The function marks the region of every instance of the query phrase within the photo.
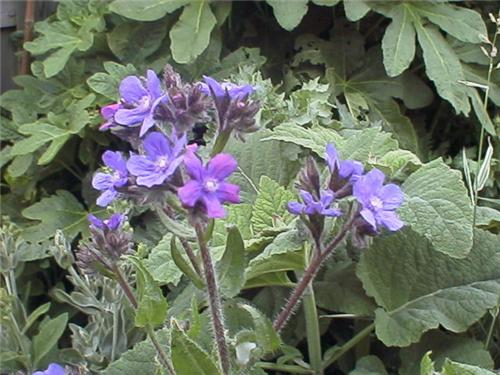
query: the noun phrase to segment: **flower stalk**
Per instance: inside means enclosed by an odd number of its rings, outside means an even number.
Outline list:
[[[220,362],[223,372],[225,375],[229,374],[230,366],[229,354],[226,342],[225,328],[224,327],[221,302],[216,280],[214,267],[208,247],[206,243],[203,229],[201,223],[195,224],[195,229],[203,262],[204,274],[209,297],[209,304],[215,339],[217,345]]]

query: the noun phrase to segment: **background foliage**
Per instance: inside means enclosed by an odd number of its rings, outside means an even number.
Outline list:
[[[325,365],[331,374],[431,374],[433,370],[449,374],[487,374],[500,365],[499,331],[496,325],[500,291],[498,145],[500,96],[498,58],[492,54],[496,27],[487,14],[498,15],[498,3],[490,2],[308,0],[252,2],[166,0],[73,0],[60,2],[56,14],[35,24],[36,38],[24,46],[34,57],[32,75],[15,77],[18,88],[0,96],[2,111],[2,244],[3,306],[2,325],[17,324],[23,335],[2,348],[2,371],[41,368],[56,359],[108,374],[156,373],[153,347],[135,327],[131,313],[111,281],[103,277],[90,281],[78,274],[70,256],[76,240],[87,235],[87,213],[102,215],[105,211],[97,207],[89,182],[105,148],[126,149],[116,138],[98,131],[100,107],[118,99],[117,85],[128,74],[144,75],[147,67],[159,72],[169,62],[188,80],[199,80],[202,74],[255,85],[262,108],[257,119],[262,130],[248,137],[244,145],[232,139],[227,149],[240,161],[236,183],[241,184],[244,203],[231,208],[228,218],[216,224],[212,244],[219,266],[221,289],[227,299],[226,318],[229,331],[243,342],[250,334],[278,365],[302,365],[305,351],[303,317],[299,311],[283,335],[283,344],[271,333],[269,321],[279,310],[297,271],[304,270],[304,231],[283,207],[296,194],[291,185],[304,158],[309,154],[322,157],[326,143],[335,143],[344,159],[355,159],[379,168],[401,184],[407,199],[399,213],[408,226],[398,235],[379,238],[360,255],[348,245],[322,272],[314,286],[320,313]],[[142,278],[155,280],[169,300],[168,317],[190,322],[190,328],[174,325],[170,331],[159,330],[162,343],[172,339],[172,357],[179,374],[187,374],[195,363],[207,374],[216,374],[206,327],[205,298],[186,275],[172,238],[152,214],[137,211],[133,223]],[[336,356],[343,344],[368,328],[375,330],[339,361]],[[484,131],[491,149],[477,164],[479,139]],[[252,374],[264,374],[264,365],[255,367]],[[347,319],[331,318],[334,313],[348,314]],[[230,257],[224,249],[241,249]],[[3,339],[11,338],[9,329],[2,331]],[[148,319],[146,310],[135,322]]]

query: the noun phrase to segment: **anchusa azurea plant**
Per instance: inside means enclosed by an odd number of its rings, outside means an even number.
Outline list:
[[[156,213],[168,232],[173,234],[172,251],[184,260],[176,265],[200,288],[206,292],[214,339],[218,355],[217,369],[226,375],[243,369],[271,349],[258,346],[258,337],[232,336],[225,325],[223,295],[227,297],[226,286],[220,288],[221,273],[221,265],[234,249],[228,243],[242,243],[238,228],[229,232],[224,258],[215,265],[211,248],[214,221],[227,218],[227,210],[224,205],[241,203],[240,186],[231,179],[238,168],[238,161],[230,154],[223,151],[232,134],[242,141],[244,134],[257,131],[256,115],[260,104],[251,98],[256,87],[219,81],[207,76],[197,83],[184,83],[171,66],[166,66],[162,81],[149,69],[146,78],[131,76],[124,78],[119,86],[120,102],[103,107],[102,114],[105,122],[100,129],[115,134],[129,143],[129,152],[107,150],[102,154],[103,168],[94,175],[91,186],[100,191],[97,204],[116,212],[104,221],[90,214],[90,239],[81,242],[77,256],[77,264],[87,273],[98,271],[116,280],[135,311],[137,326],[145,329],[157,351],[159,361],[169,374],[175,374],[176,361],[160,343],[154,328],[162,326],[178,329],[179,321],[166,321],[166,306],[160,290],[143,264],[139,253],[134,254],[131,232],[125,221],[148,208]],[[404,225],[395,211],[403,202],[403,195],[397,184],[384,184],[385,175],[375,167],[366,173],[361,162],[353,160],[342,160],[333,144],[327,144],[325,152],[325,169],[321,173],[314,157],[309,157],[298,175],[299,201],[289,201],[286,208],[293,215],[298,216],[308,229],[312,245],[308,265],[287,302],[272,324],[275,336],[282,330],[326,259],[350,236],[354,246],[366,246],[368,239],[386,231],[396,231]],[[135,291],[127,270],[131,263],[136,272]],[[338,223],[336,236],[331,237],[331,219]],[[176,238],[180,241],[185,255],[177,249]],[[200,139],[200,126],[205,128]],[[151,299],[156,292],[156,301]]]

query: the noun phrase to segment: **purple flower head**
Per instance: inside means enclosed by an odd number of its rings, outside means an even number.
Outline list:
[[[304,190],[300,190],[300,195],[304,203],[296,202],[288,202],[288,209],[290,213],[297,215],[303,214],[312,215],[317,215],[335,217],[341,216],[342,212],[338,209],[330,207],[333,202],[335,198],[335,194],[330,190],[322,190],[320,194],[320,198],[318,201],[314,200],[314,197],[308,192]]]
[[[65,375],[65,370],[63,367],[56,363],[51,363],[45,371],[39,371],[33,372],[33,374],[31,375]]]
[[[216,99],[220,99],[227,96],[231,99],[241,100],[249,95],[254,92],[254,88],[250,85],[245,85],[239,86],[235,84],[228,82],[223,82],[219,83],[214,79],[208,76],[202,76],[205,82],[201,84],[201,91],[207,95],[213,95]]]
[[[145,186],[149,188],[156,185],[161,185],[172,176],[177,168],[181,163],[183,159],[181,155],[185,148],[186,144],[186,134],[180,137],[172,136],[173,140],[168,139],[163,133],[157,132],[153,132],[146,137],[143,144],[144,145],[145,155],[132,155],[127,162],[128,171],[133,175],[137,177],[136,181],[138,185]]]
[[[335,147],[333,144],[327,144],[326,149],[325,156],[325,160],[328,166],[331,173],[337,173],[343,179],[348,179],[353,183],[361,174],[362,176],[364,170],[363,166],[360,162],[351,160],[341,160]]]
[[[115,213],[108,219],[102,220],[91,214],[87,217],[90,223],[90,228],[96,228],[102,230],[108,230],[113,231],[118,229],[126,219],[125,215],[119,213]]]
[[[114,116],[115,122],[121,125],[130,126],[141,125],[140,135],[141,137],[155,124],[154,117],[154,113],[156,108],[161,101],[165,99],[161,89],[160,81],[154,71],[148,69],[145,84],[136,76],[129,76],[123,79],[120,85],[119,90],[123,104],[121,108],[117,110]]]
[[[185,153],[184,164],[188,173],[191,178],[185,185],[178,189],[178,196],[185,207],[193,207],[197,204],[201,205],[209,218],[220,218],[225,217],[226,213],[222,205],[225,202],[236,203],[240,203],[239,190],[239,186],[224,181],[237,169],[237,162],[230,154],[219,154],[214,157],[204,166],[199,158],[193,151]]]
[[[375,232],[381,225],[392,231],[398,231],[404,224],[399,218],[395,211],[403,203],[403,194],[399,186],[392,184],[383,185],[386,176],[378,169],[374,168],[365,175],[360,177],[355,183],[353,189],[353,194],[362,205],[362,209],[360,213],[361,217],[368,223]]]
[[[104,207],[110,203],[117,197],[118,193],[115,189],[125,186],[128,181],[128,174],[125,160],[120,152],[107,151],[101,156],[104,163],[111,171],[108,173],[99,172],[95,174],[92,180],[92,186],[96,189],[102,191],[102,194],[98,197],[97,202],[98,205]]]
[[[102,117],[105,119],[105,123],[102,124],[99,128],[99,130],[103,131],[107,130],[114,125],[115,125],[114,116],[117,111],[123,107],[120,103],[114,103],[106,106],[102,107],[100,112]]]

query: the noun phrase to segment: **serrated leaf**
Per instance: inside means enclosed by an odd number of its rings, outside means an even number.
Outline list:
[[[134,266],[136,271],[137,297],[137,301],[138,305],[135,312],[135,325],[138,327],[145,327],[149,326],[154,328],[164,323],[166,317],[168,306],[166,298],[164,297],[160,288],[142,262],[140,258],[130,256],[128,259]]]
[[[110,4],[109,9],[113,12],[134,20],[143,21],[154,21],[164,17],[167,13],[171,13],[180,7],[189,2],[189,0],[142,0],[138,1],[122,0],[115,0]]]
[[[379,158],[383,158],[388,153],[398,149],[398,144],[396,140],[392,138],[391,133],[384,132],[376,128],[367,128],[369,129],[357,130],[346,130],[345,135],[345,141],[339,145],[340,154],[343,160],[356,160],[369,163],[376,162]]]
[[[273,9],[274,14],[276,19],[281,26],[286,30],[290,31],[294,29],[300,22],[307,12],[308,8],[308,0],[297,0],[293,1],[283,0],[267,0],[267,2]]]
[[[390,14],[392,19],[391,23],[386,29],[382,42],[382,47],[384,59],[384,65],[389,76],[394,77],[406,70],[414,58],[415,52],[415,30],[412,24],[410,15],[406,7],[403,3],[402,5],[394,7]]]
[[[221,373],[219,368],[209,354],[202,349],[181,330],[175,322],[172,326],[172,334],[171,345],[172,361],[177,375],[190,375],[194,374],[205,375],[220,375]]]
[[[267,229],[285,226],[294,218],[288,211],[286,207],[287,202],[288,202],[294,198],[294,194],[281,186],[276,182],[266,176],[262,176],[258,187],[259,193],[254,203],[252,213],[251,221],[254,232],[261,232]]]
[[[217,265],[217,275],[219,279],[219,287],[224,295],[229,298],[236,296],[240,291],[244,284],[245,280],[245,267],[247,263],[245,255],[245,246],[239,230],[236,226],[231,226],[227,228],[227,237],[225,250],[223,256]]]
[[[451,335],[441,331],[432,331],[425,334],[419,342],[401,350],[400,355],[402,364],[399,370],[399,375],[420,375],[420,369],[419,362],[426,352],[432,350],[431,358],[435,361],[435,365],[440,368],[443,364],[446,358],[459,361],[464,364],[475,365],[490,369],[493,368],[493,361],[491,356],[485,348],[482,342],[476,340],[465,336]]]
[[[434,250],[430,242],[417,233],[408,228],[392,236],[377,238],[369,250],[364,252],[358,265],[357,274],[369,296],[373,296],[380,307],[375,313],[375,324],[377,337],[386,345],[403,347],[419,341],[423,333],[436,328],[440,325],[453,332],[462,332],[479,319],[490,309],[497,305],[500,292],[500,254],[498,250],[498,236],[480,230],[476,231],[474,247],[465,259],[455,259]]]
[[[21,213],[26,219],[41,221],[38,224],[26,227],[22,233],[23,238],[32,242],[39,242],[45,239],[52,237],[58,229],[62,230],[68,240],[73,240],[80,232],[84,232],[88,230],[87,217],[87,213],[81,204],[70,192],[63,190],[57,190],[55,195],[45,198],[25,209]]]
[[[449,168],[439,158],[426,164],[409,176],[402,186],[405,196],[405,200],[399,211],[402,220],[410,226],[417,232],[421,234],[431,241],[436,250],[447,254],[453,257],[463,257],[467,255],[472,245],[472,219],[473,213],[469,197],[460,172]]]
[[[33,337],[32,344],[33,365],[36,369],[38,363],[50,352],[57,343],[66,328],[66,325],[68,321],[68,313],[63,313],[57,317],[49,320],[43,323],[38,334]]]
[[[156,281],[161,285],[170,284],[177,285],[182,277],[182,273],[176,265],[171,254],[171,243],[172,235],[167,233],[151,251],[147,259],[144,260],[144,265],[148,270]]]
[[[211,31],[216,24],[216,19],[210,8],[208,1],[201,1],[197,2],[191,2],[186,5],[178,21],[170,30],[171,47],[172,55],[175,61],[179,63],[188,63],[193,61],[205,50],[209,43]]]
[[[135,74],[136,70],[132,64],[122,65],[112,61],[108,61],[103,64],[107,73],[101,72],[97,72],[87,79],[87,83],[92,90],[114,101],[120,101],[118,90],[120,82],[127,76]]]

